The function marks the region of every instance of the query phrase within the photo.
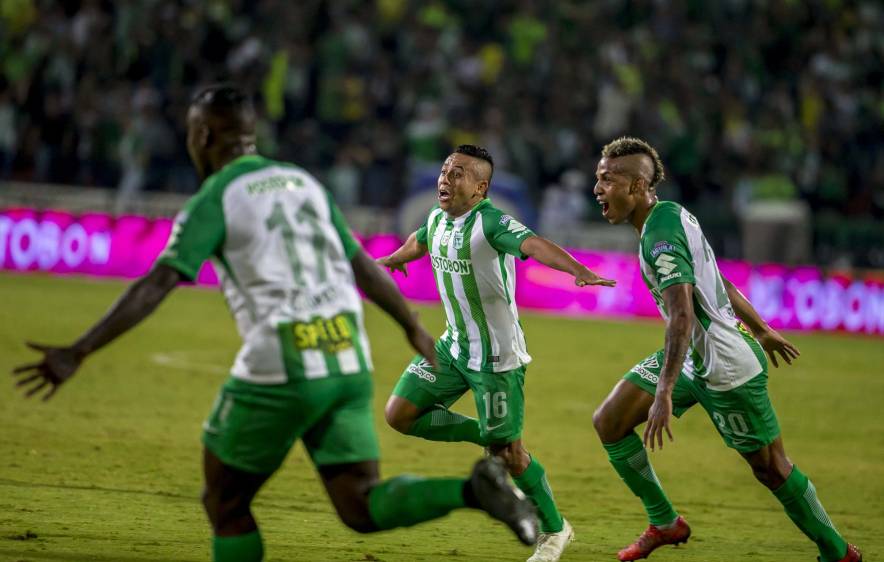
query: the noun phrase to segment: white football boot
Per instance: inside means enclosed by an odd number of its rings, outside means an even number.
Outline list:
[[[526,562],[557,562],[565,549],[574,537],[574,532],[572,527],[567,520],[563,519],[563,528],[560,532],[554,533],[540,533],[537,540],[535,552]]]

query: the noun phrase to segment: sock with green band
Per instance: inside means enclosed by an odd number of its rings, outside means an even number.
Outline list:
[[[783,485],[773,492],[776,497],[782,504],[788,516],[804,534],[817,544],[822,562],[831,562],[839,560],[846,555],[847,544],[835,528],[817,497],[816,490],[812,482],[799,470],[797,466],[793,466],[792,472]]]
[[[610,462],[630,490],[642,501],[652,525],[665,525],[670,523],[679,516],[666,496],[656,475],[649,461],[646,450],[637,433],[633,432],[618,442],[603,445],[608,453]]]
[[[452,411],[437,405],[431,408],[416,419],[407,434],[433,441],[458,442],[470,442],[484,447],[488,443],[482,439],[478,420]]]
[[[263,558],[264,551],[261,537],[259,529],[246,534],[234,536],[214,536],[212,547],[213,553],[213,562],[260,562]]]
[[[380,483],[373,488],[369,494],[369,511],[374,524],[381,530],[412,526],[418,523],[442,517],[455,509],[465,507],[464,490],[465,479],[459,478],[447,478],[429,479],[412,476],[399,476]]]
[[[543,467],[533,456],[529,465],[522,474],[513,478],[515,483],[532,501],[537,506],[540,531],[544,533],[554,533],[563,530],[563,519],[557,507]]]

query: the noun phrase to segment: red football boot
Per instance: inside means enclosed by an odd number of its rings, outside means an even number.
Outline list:
[[[682,516],[678,516],[673,527],[666,529],[660,529],[652,525],[648,527],[635,542],[622,550],[618,554],[618,560],[624,562],[647,558],[658,547],[671,544],[675,545],[687,542],[692,530]]]
[[[837,562],[863,562],[862,554],[857,547],[848,543],[846,555],[841,559]]]

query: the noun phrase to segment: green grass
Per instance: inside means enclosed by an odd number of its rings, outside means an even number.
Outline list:
[[[200,507],[200,427],[238,347],[238,337],[219,293],[181,288],[144,324],[89,360],[79,374],[48,403],[24,400],[8,383],[0,392],[0,561],[204,561],[209,559],[209,530]],[[564,561],[609,560],[647,524],[641,506],[611,469],[591,425],[592,412],[623,372],[662,344],[662,324],[586,321],[525,314],[523,320],[534,362],[528,372],[526,445],[545,465],[562,510],[576,528],[577,538]],[[884,559],[884,435],[880,415],[884,398],[884,343],[881,339],[793,334],[803,354],[796,367],[773,371],[770,384],[788,453],[814,481],[833,520],[847,538],[863,547],[867,560]],[[703,411],[696,409],[674,425],[676,442],[651,457],[672,501],[691,523],[695,534],[688,545],[656,552],[653,561],[815,561],[815,547],[791,524],[771,494],[755,482],[741,458],[723,445]],[[357,535],[338,523],[301,448],[297,446],[284,466],[257,498],[255,510],[265,537],[268,560],[342,561],[523,560],[531,551],[517,544],[504,528],[480,514],[460,511],[436,522],[377,535]],[[25,338],[51,343],[67,343],[100,316],[124,286],[120,282],[0,275],[0,371],[36,357],[23,346]],[[382,426],[381,407],[411,354],[392,323],[371,306],[367,312],[377,374],[375,401],[385,476],[406,472],[440,476],[465,474],[480,451],[472,445],[435,443],[402,436]],[[421,310],[432,332],[441,332],[441,310],[432,306]],[[462,401],[457,408],[471,412],[472,399]]]

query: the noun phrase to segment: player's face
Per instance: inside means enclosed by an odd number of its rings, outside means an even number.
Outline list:
[[[593,190],[597,200],[602,207],[602,216],[612,224],[620,224],[630,219],[636,207],[638,190],[634,188],[635,176],[618,164],[617,159],[602,158],[598,164],[596,173],[597,181]]]
[[[207,159],[205,151],[208,129],[200,109],[193,106],[189,108],[187,118],[187,150],[193,164],[196,169],[198,176],[202,179],[206,178],[207,164]]]
[[[466,155],[456,153],[449,156],[444,162],[437,181],[439,207],[450,216],[457,217],[467,212],[477,203],[484,198],[484,189],[487,189],[487,181],[480,179],[478,176],[474,159]]]

